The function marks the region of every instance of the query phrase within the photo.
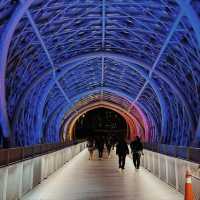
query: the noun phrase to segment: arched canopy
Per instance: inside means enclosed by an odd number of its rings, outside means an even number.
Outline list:
[[[70,113],[74,113],[73,116],[79,116],[86,103],[102,105],[102,102],[112,102],[134,118],[136,106],[141,112],[138,122],[142,123],[142,115],[147,121],[151,137],[147,141],[181,145],[187,145],[198,144],[200,136],[200,25],[200,2],[193,0],[157,0],[147,1],[129,0],[125,1],[119,0],[56,0],[31,0],[9,1],[0,2],[0,95],[0,121],[4,137],[9,137],[18,145],[28,145],[40,143],[42,139],[48,142],[60,142],[60,131],[64,117]]]

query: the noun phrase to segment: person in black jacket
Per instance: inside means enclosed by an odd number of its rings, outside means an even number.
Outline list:
[[[93,160],[93,154],[95,147],[94,146],[94,142],[92,138],[89,138],[87,142],[87,146],[89,153],[89,160]]]
[[[97,149],[99,153],[99,160],[101,160],[103,156],[104,145],[104,141],[103,137],[98,137],[97,139],[96,137],[95,146]]]
[[[124,139],[120,139],[117,145],[116,146],[116,154],[118,155],[119,161],[119,168],[120,170],[124,170],[125,165],[126,155],[130,153],[129,152],[128,146]]]
[[[139,169],[140,165],[140,158],[143,153],[143,146],[142,142],[141,142],[139,137],[137,135],[136,138],[132,143],[131,141],[130,147],[132,152],[133,162],[136,169]]]
[[[106,145],[108,156],[108,158],[110,158],[110,154],[112,146],[111,139],[111,137],[107,137],[106,141]]]

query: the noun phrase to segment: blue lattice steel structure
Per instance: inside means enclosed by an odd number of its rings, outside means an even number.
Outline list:
[[[75,115],[79,112],[79,108],[88,103],[107,101],[122,107],[125,111],[134,114],[133,109],[137,106],[144,114],[148,123],[150,135],[148,142],[152,142],[187,146],[194,145],[199,145],[200,137],[200,0],[194,0],[0,0],[0,91],[1,131],[4,137],[10,137],[14,145],[30,145],[45,142],[55,143],[60,141],[60,133],[61,127],[67,113]]]

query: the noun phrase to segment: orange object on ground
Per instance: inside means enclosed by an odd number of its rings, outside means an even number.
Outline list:
[[[194,200],[194,197],[192,187],[192,176],[190,172],[189,171],[189,170],[186,171],[186,175],[185,190],[185,198],[183,199],[188,200]]]

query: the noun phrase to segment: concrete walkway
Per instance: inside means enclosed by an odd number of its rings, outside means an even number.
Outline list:
[[[183,200],[183,196],[179,193],[144,169],[140,169],[139,171],[135,171],[131,160],[128,157],[126,164],[126,168],[124,172],[119,172],[118,169],[117,159],[113,151],[113,158],[109,160],[100,160],[88,161],[88,153],[86,149],[63,167],[39,185],[26,195],[24,196],[23,200],[135,200]]]

